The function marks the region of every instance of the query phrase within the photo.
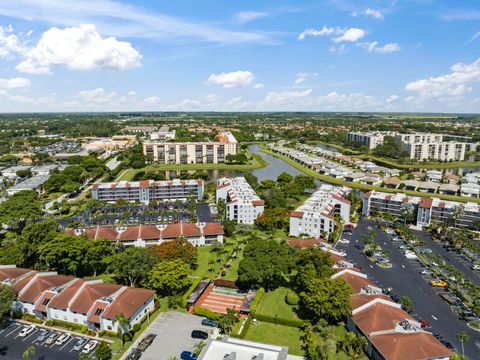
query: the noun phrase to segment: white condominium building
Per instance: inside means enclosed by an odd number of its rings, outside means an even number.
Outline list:
[[[393,136],[396,134],[393,132],[371,132],[367,133],[355,132],[350,132],[346,135],[349,141],[360,142],[367,146],[370,150],[375,148],[379,145],[383,144],[384,138],[386,136]]]
[[[364,194],[362,212],[364,216],[372,215],[379,213],[387,212],[400,219],[405,218],[407,211],[413,213],[415,225],[424,227],[433,224],[443,224],[453,218],[457,218],[456,222],[457,226],[462,227],[475,228],[480,220],[480,204],[468,202],[464,203],[452,201],[447,201],[432,197],[421,197],[411,196],[401,193],[392,194],[374,191],[371,191]]]
[[[258,197],[258,196],[245,179],[244,177],[238,177],[234,178],[222,178],[217,181],[216,198],[217,204],[220,199],[225,200],[226,208],[226,219],[237,221],[237,223],[246,224],[254,224],[254,223],[258,216],[262,214],[264,210],[264,201]]]
[[[207,163],[224,163],[227,155],[236,155],[238,142],[230,132],[222,132],[218,134],[218,142],[157,142],[149,141],[143,143],[143,151],[144,155],[154,160],[163,164],[184,164]]]
[[[196,180],[185,180],[176,179],[165,181],[158,181],[148,180],[131,182],[123,181],[119,182],[94,184],[92,188],[92,197],[97,200],[104,201],[115,201],[121,199],[132,202],[136,201],[147,204],[152,200],[168,200],[183,199],[191,197],[202,199],[204,190],[204,181],[200,179]]]
[[[344,198],[349,188],[343,187],[337,187],[330,185],[323,184],[307,201],[290,214],[290,236],[298,236],[305,234],[317,238],[327,235],[334,231],[336,222],[336,215],[340,216],[344,223],[350,222],[350,210],[351,206],[350,201]]]

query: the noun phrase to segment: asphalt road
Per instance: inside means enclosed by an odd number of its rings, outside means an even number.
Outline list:
[[[415,234],[419,236],[425,243],[424,247],[429,248],[436,254],[442,256],[446,262],[452,265],[464,274],[465,278],[471,281],[476,285],[480,285],[480,271],[476,271],[471,269],[472,263],[464,257],[464,256],[453,251],[448,251],[441,246],[441,243],[434,241],[428,233],[421,231],[415,231]]]
[[[422,268],[418,260],[407,260],[402,251],[398,247],[402,242],[392,242],[390,238],[373,223],[366,221],[360,221],[357,227],[350,238],[350,244],[338,244],[337,248],[345,250],[348,256],[353,262],[361,265],[365,273],[381,287],[392,287],[394,292],[399,296],[409,296],[413,302],[413,315],[418,319],[426,319],[432,326],[431,331],[439,333],[459,350],[462,348],[456,337],[461,330],[467,332],[471,341],[464,343],[465,353],[470,359],[480,359],[480,333],[469,328],[465,322],[459,319],[452,311],[449,305],[436,293],[444,291],[430,286],[420,273]],[[368,228],[370,224],[377,232],[376,240],[383,249],[390,252],[389,257],[393,266],[389,269],[384,269],[373,263],[365,256],[361,250],[355,248],[355,244],[362,245],[361,235],[369,232]]]
[[[35,360],[76,360],[82,352],[73,350],[74,345],[80,337],[74,336],[63,345],[46,345],[45,342],[39,342],[36,340],[41,332],[39,327],[33,332],[25,337],[20,337],[19,334],[24,325],[17,323],[13,323],[8,327],[0,331],[0,359],[10,360],[19,359],[23,359],[22,355],[27,348],[32,345],[35,347],[35,355],[30,359]],[[94,355],[95,349],[88,354],[91,359]]]

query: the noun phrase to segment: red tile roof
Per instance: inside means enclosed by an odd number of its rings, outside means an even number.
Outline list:
[[[383,294],[357,294],[351,296],[350,301],[353,310],[366,304],[373,300],[377,299],[381,299],[389,301],[391,301],[391,299],[387,296]]]
[[[147,301],[155,295],[155,291],[139,288],[135,288],[127,287],[124,291],[119,294],[102,315],[105,318],[111,319],[115,319],[116,315],[122,313],[129,320]]]
[[[92,284],[87,284],[82,288],[80,293],[76,297],[70,307],[71,310],[78,313],[87,314],[90,309],[95,301],[103,297],[108,297],[112,295],[117,291],[123,287],[121,285],[102,283],[90,283]]]
[[[49,307],[59,309],[67,309],[70,302],[77,292],[86,281],[82,279],[77,279],[70,284],[70,285],[66,287],[52,299],[48,305]]]
[[[422,208],[430,208],[432,207],[433,199],[428,197],[422,197],[419,206]]]
[[[224,230],[222,224],[218,222],[209,222],[211,223],[206,223],[204,227],[203,228],[203,232],[205,236],[210,235],[222,235],[224,234]]]
[[[32,271],[32,270],[22,268],[10,267],[0,267],[0,282],[2,282],[8,279],[10,279],[14,281],[26,275]]]
[[[290,213],[290,217],[293,217],[302,218],[304,213],[300,211],[293,211]]]
[[[352,316],[352,319],[355,323],[362,331],[367,336],[373,332],[385,331],[390,330],[394,330],[398,323],[406,319],[416,321],[413,318],[400,308],[382,303],[375,303]]]
[[[43,293],[44,291],[52,288],[59,287],[63,286],[76,278],[71,276],[52,274],[39,274],[29,283],[28,287],[26,287],[19,293],[19,299],[24,302],[33,304]]]
[[[374,282],[365,277],[363,277],[359,275],[353,274],[349,272],[346,272],[338,276],[342,276],[351,286],[353,291],[353,294],[357,294],[366,286],[376,286]]]
[[[100,323],[100,317],[108,306],[110,304],[107,302],[98,300],[94,302],[93,306],[91,306],[87,319],[89,321],[95,323]]]

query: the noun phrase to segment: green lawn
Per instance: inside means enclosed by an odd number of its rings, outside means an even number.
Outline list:
[[[294,311],[293,306],[289,305],[285,302],[285,297],[288,290],[285,288],[279,288],[275,290],[265,293],[259,305],[256,314],[263,315],[285,319],[299,319]]]
[[[315,171],[304,166],[289,158],[271,151],[261,144],[259,147],[261,151],[281,159],[306,174],[312,177],[331,184],[364,190],[375,190],[387,193],[404,193],[408,195],[422,197],[434,197],[447,200],[462,202],[471,202],[480,203],[480,198],[469,198],[451,195],[435,194],[413,191],[397,189],[391,189],[379,186],[367,185],[355,182],[350,182],[340,179],[334,178],[330,176],[320,174]]]
[[[284,346],[288,346],[290,354],[302,356],[305,355],[301,347],[302,343],[300,338],[302,333],[298,328],[263,322],[257,322],[257,325],[251,325],[244,339]]]
[[[243,259],[243,246],[241,250],[237,252],[236,258],[232,261],[231,262],[229,267],[227,268],[225,276],[221,277],[227,280],[231,280],[233,281],[237,280],[238,276],[238,270],[240,261]]]
[[[237,238],[229,238],[225,237],[225,242],[222,249],[218,251],[213,251],[211,246],[203,246],[197,247],[197,262],[198,266],[195,270],[192,275],[195,276],[200,276],[211,277],[217,275],[220,271],[232,252],[234,248],[237,244]],[[237,267],[238,270],[238,264]]]

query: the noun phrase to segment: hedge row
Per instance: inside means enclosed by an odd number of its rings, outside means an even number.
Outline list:
[[[267,322],[276,324],[299,328],[303,326],[305,324],[303,320],[289,319],[279,318],[271,316],[258,314],[253,317],[259,321]]]
[[[188,297],[189,297],[191,293],[195,290],[196,286],[204,279],[202,277],[198,277],[200,278],[195,279],[189,288],[186,292],[182,297],[182,306],[185,307],[187,306]]]
[[[238,337],[244,339],[251,325],[253,317],[251,316],[250,315],[244,325],[243,329],[242,330],[238,336]]]
[[[265,291],[264,288],[260,288],[257,292],[253,301],[250,307],[250,312],[251,314],[255,314],[257,309],[257,307],[260,301],[263,296]]]
[[[63,328],[68,330],[73,331],[79,332],[83,334],[86,334],[89,328],[85,325],[70,323],[65,321],[53,319],[51,320],[46,321],[45,325],[50,326],[54,326]]]
[[[219,320],[222,316],[222,314],[216,313],[204,308],[194,308],[193,310],[193,314],[200,316],[206,317],[206,318],[214,320]]]
[[[35,316],[27,313],[21,315],[21,319],[34,323],[38,324],[42,324],[43,322],[44,321]]]

